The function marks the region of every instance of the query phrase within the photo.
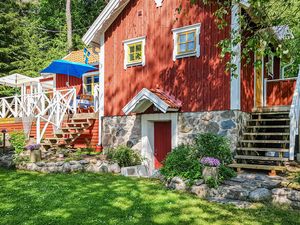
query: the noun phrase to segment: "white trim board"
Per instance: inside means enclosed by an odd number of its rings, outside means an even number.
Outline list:
[[[230,97],[230,109],[233,110],[240,110],[241,108],[241,44],[239,43],[237,44],[232,46],[232,51],[234,52],[234,56],[231,57],[231,63],[235,65],[236,65],[236,70],[231,69],[231,76]],[[236,38],[237,36],[241,34],[240,29],[240,24],[239,17],[241,10],[240,5],[236,3],[232,6],[231,13],[232,17],[231,18],[231,31],[232,39]],[[232,76],[236,73],[237,77]]]

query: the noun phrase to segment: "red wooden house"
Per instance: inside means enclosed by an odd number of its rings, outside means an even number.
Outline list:
[[[216,45],[225,38],[230,38],[232,33],[239,28],[237,16],[241,13],[247,14],[250,5],[245,1],[232,6],[231,14],[227,18],[229,26],[222,30],[218,29],[215,20],[214,12],[219,8],[215,3],[205,5],[199,0],[192,6],[189,0],[111,0],[83,37],[84,44],[100,48],[100,90],[104,98],[100,100],[100,116],[103,116],[103,123],[100,130],[102,143],[105,147],[123,144],[139,149],[146,160],[150,169],[158,168],[168,152],[177,145],[191,141],[195,134],[202,132],[212,132],[229,137],[233,150],[237,150],[238,167],[254,167],[262,161],[262,168],[272,162],[282,162],[294,158],[294,149],[290,150],[288,145],[278,145],[272,138],[277,131],[264,129],[269,121],[273,123],[278,115],[289,126],[289,118],[284,118],[285,112],[265,115],[265,107],[280,106],[277,111],[289,110],[292,101],[296,80],[281,77],[280,59],[272,56],[262,60],[262,67],[255,69],[254,64],[255,60],[261,60],[261,57],[252,55],[250,63],[246,64],[246,60],[241,58],[242,45],[232,46],[237,55],[231,59],[220,57],[221,49]],[[254,142],[246,146],[240,140],[258,139],[264,142],[259,133],[270,132],[270,136],[266,136],[266,142],[273,141],[268,148]],[[226,72],[226,60],[231,60],[237,67],[237,78],[233,78],[231,74]],[[279,31],[274,28],[274,36],[280,37],[290,35],[287,28]],[[281,154],[271,158],[266,156],[274,152]],[[251,112],[262,111],[257,118]],[[180,14],[176,11],[181,3],[182,7]],[[246,125],[258,126],[251,130]]]
[[[53,79],[53,86],[57,89],[68,89],[65,93],[57,92],[58,103],[49,101],[57,116],[52,122],[58,131],[69,132],[71,124],[78,124],[75,130],[85,130],[88,134],[80,133],[76,141],[90,139],[91,146],[98,144],[108,147],[124,145],[140,150],[150,171],[160,167],[167,153],[180,144],[191,142],[197,133],[210,132],[229,137],[232,148],[236,153],[236,163],[232,166],[240,168],[251,168],[273,170],[281,170],[284,162],[295,159],[297,148],[295,138],[298,133],[300,80],[296,83],[296,79],[285,79],[279,58],[271,56],[263,58],[258,55],[251,55],[250,64],[241,58],[242,44],[232,46],[235,57],[220,58],[221,49],[217,46],[220,41],[239,31],[238,15],[242,13],[246,15],[250,6],[246,0],[232,6],[231,14],[226,17],[229,26],[222,30],[217,27],[214,13],[218,8],[217,3],[203,4],[200,0],[191,6],[190,0],[111,0],[83,37],[84,43],[92,48],[91,52],[99,52],[99,71],[88,75],[81,80],[58,74],[43,79]],[[94,95],[95,114],[76,113],[76,96],[85,93]],[[291,35],[286,27],[269,28],[268,32],[272,32],[277,39]],[[226,63],[229,59],[236,65],[237,71],[226,72]],[[45,137],[54,141],[64,138],[59,133],[52,139],[46,133]],[[76,115],[71,119],[64,115],[69,111],[73,111]],[[44,119],[44,123],[48,124],[47,118],[41,116],[36,119],[36,124],[42,124],[38,119]],[[261,61],[261,68],[254,67],[255,61]],[[18,113],[13,112],[14,117],[19,117]],[[181,13],[177,11],[181,3]],[[69,60],[72,54],[64,58]],[[3,119],[6,113],[0,113]],[[40,130],[38,126],[31,129]],[[232,77],[234,72],[238,77]],[[93,124],[88,120],[93,118]]]

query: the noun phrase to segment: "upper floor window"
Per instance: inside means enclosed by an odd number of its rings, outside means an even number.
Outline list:
[[[173,59],[174,61],[179,58],[181,58],[193,56],[199,57],[200,55],[200,29],[201,25],[200,24],[197,24],[189,26],[173,29],[173,34],[174,46],[173,55]]]
[[[141,65],[144,66],[145,64],[145,37],[139,37],[141,38],[137,38],[124,41],[124,54],[125,52],[124,61],[124,67],[125,69],[132,66],[137,66]]]

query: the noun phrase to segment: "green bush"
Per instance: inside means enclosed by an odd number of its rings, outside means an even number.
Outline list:
[[[26,142],[26,138],[24,133],[20,131],[16,132],[14,132],[10,133],[10,140],[9,140],[12,146],[15,150],[16,153],[18,154],[22,152],[24,150]]]
[[[199,134],[195,139],[195,152],[198,158],[207,157],[213,157],[218,158],[221,162],[222,163],[228,164],[232,162],[232,155],[230,149],[229,143],[227,138],[211,133],[205,133],[203,134]]]
[[[124,146],[118,146],[118,147],[112,150],[109,150],[109,155],[108,153],[107,158],[118,163],[121,167],[125,167],[130,166],[140,165],[142,160],[140,154],[128,147]]]
[[[296,183],[297,181],[300,185],[300,173],[298,173],[296,177]]]
[[[221,164],[219,168],[219,181],[221,182],[225,180],[229,179],[236,176],[236,172],[231,168],[228,167],[223,164]]]
[[[201,166],[197,158],[195,157],[193,148],[191,146],[187,145],[181,145],[173,149],[167,156],[160,171],[162,175],[163,175],[168,178],[171,178],[177,176],[188,179],[192,180],[199,179],[201,176]]]

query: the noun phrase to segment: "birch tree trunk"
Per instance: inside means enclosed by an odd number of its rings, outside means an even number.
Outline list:
[[[71,7],[71,0],[66,0],[66,14],[67,30],[67,35],[68,51],[71,52],[72,50],[73,45],[72,42],[72,24]]]

